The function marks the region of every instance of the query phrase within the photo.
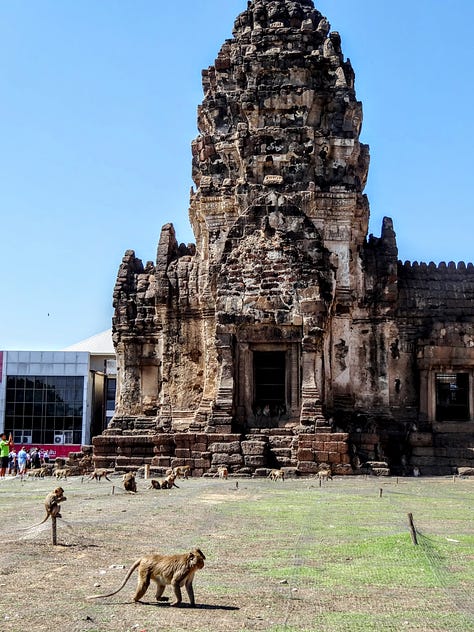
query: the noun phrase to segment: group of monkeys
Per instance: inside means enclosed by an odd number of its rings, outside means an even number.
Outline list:
[[[180,466],[170,469],[166,473],[166,477],[162,479],[151,479],[149,489],[170,489],[174,487],[178,488],[175,482],[176,478],[183,478],[188,479],[191,469],[189,465],[184,466]],[[123,487],[128,492],[133,493],[137,493],[137,487],[135,475],[130,471],[122,476]],[[103,478],[111,482],[111,479],[107,476],[114,471],[101,468],[99,469],[94,469],[87,480],[94,480],[99,481]]]
[[[320,486],[323,481],[333,480],[331,468],[328,464],[322,463],[319,467],[319,469],[316,476],[317,476]],[[268,478],[273,481],[277,481],[279,480],[283,482],[285,479],[285,474],[284,470],[278,469],[274,469],[270,471],[267,477]]]
[[[138,568],[138,579],[137,586],[133,600],[139,602],[149,587],[151,580],[156,583],[156,601],[168,601],[168,597],[163,597],[163,593],[167,585],[171,585],[173,589],[175,600],[169,605],[178,607],[182,602],[181,588],[185,586],[189,599],[190,605],[195,606],[195,598],[192,584],[196,571],[204,567],[205,555],[198,547],[187,553],[171,555],[163,555],[156,553],[146,555],[138,559],[132,564],[119,588],[112,592],[106,594],[90,596],[86,599],[93,599],[109,597],[115,595],[124,588],[134,571]],[[54,519],[61,517],[60,504],[66,500],[63,487],[59,487],[45,497],[46,516],[38,526],[44,523],[50,517]],[[170,489],[174,486],[178,487],[175,482],[175,478],[188,478],[190,471],[190,466],[180,466],[171,470],[164,479],[151,479],[149,489]],[[133,493],[137,491],[134,473],[126,473],[123,477],[123,483],[125,490]],[[331,467],[325,464],[319,470],[317,475],[320,483],[324,480],[332,479]],[[109,470],[95,470],[88,479],[100,481],[104,476],[108,481]],[[272,481],[285,480],[284,470],[271,470],[268,476]],[[220,466],[217,471],[216,476],[227,479],[228,472],[226,466]]]
[[[176,599],[169,605],[178,607],[182,602],[181,587],[185,587],[189,598],[190,606],[196,605],[192,583],[196,571],[204,567],[205,556],[201,550],[197,548],[187,553],[175,555],[148,554],[136,560],[129,570],[120,587],[111,593],[100,595],[89,596],[88,599],[93,599],[113,596],[123,589],[134,571],[138,568],[138,581],[136,591],[133,599],[136,603],[144,596],[152,579],[156,584],[156,601],[168,601],[167,597],[162,596],[166,586],[171,584]],[[63,488],[59,487],[47,495],[45,499],[46,516],[38,526],[43,523],[49,518],[60,518],[60,503],[66,501]]]
[[[175,598],[170,606],[179,606],[182,602],[181,588],[185,586],[189,599],[190,605],[195,606],[195,598],[192,584],[196,571],[204,567],[205,555],[198,547],[187,553],[171,555],[163,555],[156,553],[146,555],[136,560],[129,570],[120,587],[111,593],[89,596],[88,599],[103,598],[113,596],[122,590],[135,570],[138,569],[138,581],[136,591],[133,600],[138,603],[145,594],[152,580],[156,583],[156,601],[168,601],[167,597],[162,596],[167,584],[172,586]],[[61,503],[67,500],[62,487],[58,487],[46,496],[45,503],[46,516],[36,527],[46,522],[48,518],[55,519],[61,517],[60,508]],[[134,474],[124,474],[124,487],[130,491],[136,492],[136,486]],[[174,484],[175,473],[166,477],[171,479]]]
[[[178,488],[175,482],[176,478],[180,479],[181,478],[188,479],[191,472],[191,468],[188,464],[184,466],[178,466],[171,469],[166,472],[167,476],[162,479],[151,479],[149,489],[171,489],[174,487]]]

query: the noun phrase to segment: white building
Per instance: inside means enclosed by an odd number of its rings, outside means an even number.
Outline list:
[[[100,434],[113,414],[115,405],[116,371],[115,353],[113,348],[111,329],[69,347],[62,351],[0,351],[0,430],[12,435],[16,445],[34,446],[49,450],[52,456],[65,456],[71,451],[78,451],[81,445],[90,444],[92,436]]]

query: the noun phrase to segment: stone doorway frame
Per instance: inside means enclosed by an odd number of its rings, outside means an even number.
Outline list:
[[[236,366],[236,380],[235,399],[236,421],[239,426],[246,429],[253,428],[277,427],[292,422],[296,424],[299,420],[301,401],[301,342],[281,340],[281,342],[251,342],[237,341],[235,350]],[[286,391],[285,395],[286,413],[279,418],[272,418],[268,420],[257,418],[253,409],[253,405],[255,401],[255,387],[254,354],[260,352],[285,352],[285,359]]]
[[[438,374],[451,373],[455,374],[460,373],[464,373],[468,375],[468,385],[469,390],[468,397],[469,416],[468,420],[461,421],[474,421],[474,370],[472,367],[460,366],[438,366],[434,365],[427,370],[420,370],[420,417],[422,420],[426,419],[429,423],[450,423],[437,421],[436,414],[437,401],[436,384],[436,377]]]

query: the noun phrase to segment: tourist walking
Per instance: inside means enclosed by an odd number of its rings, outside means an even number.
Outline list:
[[[6,471],[9,466],[9,456],[10,450],[13,446],[13,441],[11,433],[8,440],[7,440],[5,432],[0,435],[0,478],[5,478]]]
[[[24,447],[22,447],[17,456],[19,474],[22,479],[25,475],[26,473],[26,469],[28,457],[27,453]]]
[[[38,448],[33,448],[33,449],[30,454],[31,467],[35,469],[39,469],[41,466],[41,461],[39,452]]]
[[[14,448],[13,446],[13,448],[10,452],[9,457],[9,465],[8,474],[11,475],[16,476],[17,472],[17,454]]]

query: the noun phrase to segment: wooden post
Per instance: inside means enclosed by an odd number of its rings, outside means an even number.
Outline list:
[[[112,486],[111,496],[112,495],[116,494],[115,493],[115,486]]]
[[[416,530],[414,524],[413,518],[413,514],[409,513],[408,515],[409,525],[412,541],[414,545],[418,545]]]
[[[144,479],[147,480],[150,478],[150,466],[149,464],[145,464],[144,469]]]
[[[52,543],[53,545],[57,545],[57,519],[55,516],[51,516],[52,522]]]
[[[383,494],[383,488],[380,488],[379,491],[379,497],[382,498]]]

